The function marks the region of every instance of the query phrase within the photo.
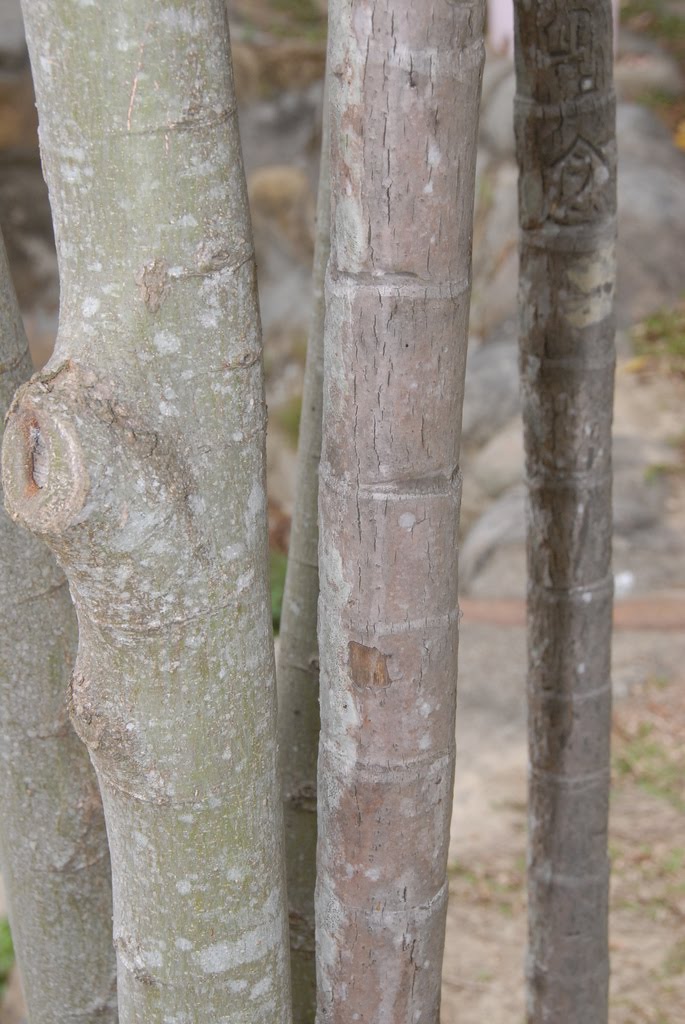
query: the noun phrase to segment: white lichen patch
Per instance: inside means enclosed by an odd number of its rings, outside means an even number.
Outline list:
[[[155,347],[160,354],[172,354],[178,352],[180,348],[180,342],[177,336],[167,330],[162,330],[155,333],[153,340]]]
[[[430,140],[428,145],[427,160],[429,167],[436,168],[440,165],[442,158],[441,152],[437,144],[434,140]]]
[[[272,982],[270,977],[266,976],[252,986],[250,993],[250,999],[255,1000],[267,994],[272,987]]]
[[[567,271],[568,289],[563,302],[565,320],[570,326],[581,329],[600,322],[612,314],[614,299],[615,265],[615,247],[613,243],[600,248],[589,255],[577,256]]]

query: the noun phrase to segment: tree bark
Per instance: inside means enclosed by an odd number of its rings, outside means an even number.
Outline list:
[[[332,159],[332,253],[327,277],[323,448],[320,476],[320,563],[321,743],[319,767],[319,837],[316,924],[320,1023],[437,1024],[447,895],[446,868],[454,773],[458,618],[457,591],[457,535],[461,480],[458,464],[469,307],[477,121],[483,62],[484,3],[435,0],[418,6],[409,0],[338,0],[331,5],[329,50]]]
[[[224,0],[131,0],[105,5],[73,0],[25,0],[24,9],[39,109],[42,153],[54,214],[62,288],[59,338],[51,363],[16,397],[6,430],[3,465],[6,500],[12,515],[50,543],[67,572],[79,620],[79,649],[71,690],[71,714],[95,764],[101,786],[111,850],[121,1024],[286,1023],[290,1018],[281,798],[276,759],[275,688],[267,558],[262,354],[253,250],[236,114]]]
[[[330,249],[330,179],[328,102],[325,96],[313,279],[313,306],[308,343],[298,449],[296,493],[282,611],[278,670],[279,746],[284,792],[284,813],[294,1020],[299,1024],[310,1024],[316,1016],[315,926],[314,894],[316,873],[317,816],[317,767],[320,722],[319,707],[319,660],[317,630],[317,608],[319,593],[318,547],[318,481],[321,450],[323,388],[324,284]]]
[[[0,543],[3,567],[0,583],[0,855],[8,899],[12,931],[31,1023],[44,1024],[58,1020],[70,1024],[116,1022],[116,971],[111,932],[112,905],[109,854],[99,791],[88,753],[69,722],[67,708],[68,683],[76,651],[76,621],[65,579],[47,548],[0,513]],[[3,422],[14,391],[30,377],[33,368],[0,237],[0,417]]]
[[[516,9],[516,118],[521,232],[520,255],[521,366],[528,487],[529,746],[530,750],[528,1020],[533,1024],[601,1024],[607,1020],[609,964],[607,927],[609,866],[607,856],[611,698],[610,657],[613,580],[611,572],[611,429],[613,400],[616,177],[615,101],[612,83],[612,3],[517,0]]]

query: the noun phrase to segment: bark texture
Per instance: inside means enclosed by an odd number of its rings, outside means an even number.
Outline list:
[[[317,906],[318,1007],[320,1023],[438,1024],[447,894],[446,867],[453,784],[458,631],[457,534],[461,485],[459,450],[469,303],[477,120],[483,62],[484,3],[437,0],[418,5],[409,0],[337,0],[331,5],[329,54],[332,161],[332,250],[327,279],[323,448],[320,481],[320,567],[321,726]]]
[[[108,845],[97,780],[86,749],[70,725],[67,707],[68,685],[76,651],[76,620],[65,579],[47,548],[0,513],[0,548],[3,557],[0,578],[0,856],[9,905],[13,939],[20,967],[31,1024],[54,1022],[113,1024],[116,1020],[116,970],[111,931],[112,901]],[[11,283],[4,245],[0,237],[0,416],[3,422],[15,389],[30,377],[32,370],[28,347]]]
[[[609,866],[607,856],[611,696],[610,655],[613,582],[611,571],[611,429],[613,398],[616,175],[615,100],[612,85],[612,3],[517,0],[516,9],[516,127],[520,180],[521,265],[520,270],[521,366],[529,504],[528,541],[529,587],[529,737],[530,757],[528,1019],[533,1024],[601,1024],[606,1021],[609,971],[607,926]]]
[[[71,689],[71,717],[90,750],[100,780],[111,850],[121,1024],[258,1024],[290,1021],[281,795],[276,762],[275,679],[267,565],[262,354],[252,242],[235,106],[224,0],[131,0],[103,5],[81,0],[25,0],[24,11],[38,99],[42,153],[54,213],[62,286],[59,338],[53,360],[15,399],[4,438],[3,477],[9,511],[52,545],[68,576],[79,620],[79,649]]]
[[[320,722],[319,707],[319,660],[317,630],[317,608],[319,593],[318,547],[318,482],[321,448],[323,390],[324,284],[330,249],[330,179],[328,102],[325,98],[313,276],[313,305],[308,344],[298,450],[296,493],[281,621],[278,675],[279,721],[279,744],[283,785],[293,1004],[293,1016],[296,1024],[310,1024],[316,1015],[315,923],[314,896],[316,872],[317,816],[317,767]]]

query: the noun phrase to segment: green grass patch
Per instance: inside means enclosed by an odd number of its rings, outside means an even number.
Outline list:
[[[660,311],[647,318],[633,329],[632,340],[636,355],[644,357],[662,364],[670,372],[685,376],[685,300],[673,308]]]
[[[682,769],[670,758],[665,747],[653,738],[651,725],[643,724],[638,730],[637,735],[623,745],[621,751],[614,757],[614,771],[618,779],[632,778],[645,792],[664,800],[681,813],[685,813],[685,795],[683,791]]]
[[[10,973],[15,961],[15,956],[8,918],[4,917],[0,919],[0,996],[5,991],[8,981]]]

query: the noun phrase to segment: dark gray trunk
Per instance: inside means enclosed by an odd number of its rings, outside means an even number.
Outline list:
[[[608,1016],[608,879],[607,841],[611,705],[610,658],[612,595],[611,431],[614,369],[614,315],[616,179],[615,102],[612,81],[612,12],[610,0],[580,2],[516,0],[517,99],[515,116],[520,177],[520,255],[521,367],[529,496],[529,735],[530,757],[528,1019],[531,1024],[603,1024]]]

